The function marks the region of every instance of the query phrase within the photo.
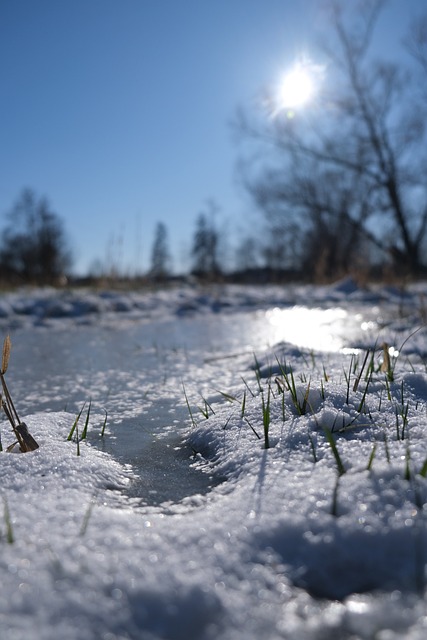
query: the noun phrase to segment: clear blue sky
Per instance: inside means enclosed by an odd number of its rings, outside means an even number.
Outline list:
[[[301,52],[313,53],[321,0],[0,0],[0,226],[24,185],[34,188],[38,194],[47,196],[54,210],[63,218],[75,258],[75,271],[84,273],[95,259],[114,261],[121,269],[132,272],[148,268],[155,224],[160,220],[168,226],[176,271],[187,267],[195,219],[208,198],[214,198],[220,208],[219,221],[231,232],[244,224],[249,205],[235,181],[235,165],[238,153],[229,124],[238,106],[251,106],[262,87],[273,84]],[[387,41],[411,16],[426,8],[426,0],[392,0],[383,20],[383,36]]]

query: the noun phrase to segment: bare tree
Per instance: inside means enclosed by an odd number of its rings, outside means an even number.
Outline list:
[[[343,241],[341,267],[346,268],[352,253],[356,254],[363,239],[390,257],[398,271],[418,274],[423,266],[422,246],[427,232],[427,197],[425,144],[426,140],[425,115],[420,109],[414,88],[404,69],[394,63],[373,60],[370,51],[375,25],[384,3],[380,0],[366,0],[358,21],[354,14],[347,16],[343,3],[331,2],[331,19],[333,38],[324,50],[328,60],[329,87],[326,80],[315,105],[289,119],[285,113],[269,119],[265,129],[243,122],[243,130],[273,144],[275,151],[272,157],[275,165],[248,180],[252,192],[265,209],[280,208],[290,217],[303,219],[308,231],[316,235],[319,250],[329,234],[331,245],[330,258]],[[333,271],[334,265],[331,260],[327,271]]]
[[[8,223],[3,232],[0,247],[0,269],[4,278],[40,283],[55,283],[69,271],[72,262],[71,254],[68,248],[62,221],[51,209],[47,199],[43,197],[38,198],[32,189],[24,189],[15,205],[8,214]]]
[[[367,246],[371,245],[384,252],[384,247],[369,230],[362,232],[367,213],[366,196],[354,181],[346,182],[345,178],[349,177],[336,170],[321,171],[316,164],[307,162],[306,170],[290,171],[284,180],[282,172],[270,172],[251,186],[254,197],[265,212],[270,226],[270,235],[272,246],[281,246],[281,264],[275,266],[300,268],[307,276],[319,279],[335,277],[346,273],[366,259]]]

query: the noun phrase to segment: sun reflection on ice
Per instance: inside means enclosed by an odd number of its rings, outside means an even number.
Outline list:
[[[308,349],[314,349],[322,351],[338,351],[344,347],[343,334],[347,335],[349,316],[348,312],[339,306],[325,309],[295,306],[288,309],[274,308],[267,311],[265,315],[268,322],[268,330],[271,335],[271,344],[283,341]]]

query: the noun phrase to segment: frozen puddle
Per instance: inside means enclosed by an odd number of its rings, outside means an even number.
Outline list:
[[[145,504],[158,505],[165,502],[178,502],[188,496],[205,493],[222,480],[201,470],[200,465],[193,464],[191,449],[182,440],[191,420],[184,399],[183,384],[198,395],[198,405],[216,388],[227,393],[240,375],[246,375],[255,354],[261,354],[263,350],[283,341],[307,350],[337,351],[345,346],[356,344],[370,329],[378,334],[378,324],[356,312],[347,311],[340,307],[322,309],[298,306],[285,308],[168,318],[163,321],[124,324],[118,319],[114,326],[76,326],[12,331],[13,350],[8,378],[21,413],[39,411],[77,411],[91,399],[94,414],[108,413],[108,433],[103,440],[94,435],[92,444],[103,449],[121,462],[131,464],[139,479],[131,483],[130,494]],[[203,419],[196,408],[197,420]],[[244,356],[238,360],[233,354]],[[99,435],[99,426],[94,428]]]
[[[189,496],[197,494],[205,494],[222,480],[210,474],[202,471],[192,465],[193,452],[188,445],[182,443],[179,433],[169,433],[164,437],[145,431],[141,420],[127,420],[112,428],[112,436],[105,438],[100,448],[110,454],[121,463],[130,464],[138,475],[126,492],[130,497],[139,499],[141,504],[154,506],[169,502],[177,503]],[[161,433],[161,427],[157,430]]]

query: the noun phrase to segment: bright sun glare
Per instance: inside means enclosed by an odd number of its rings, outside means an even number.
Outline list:
[[[311,100],[314,92],[314,80],[312,74],[308,68],[300,64],[296,64],[284,77],[280,85],[278,99],[281,108],[286,109],[295,109],[303,106]]]
[[[286,74],[281,83],[279,89],[279,101],[283,109],[296,109],[303,106],[308,103],[313,95],[314,89],[313,79],[309,71],[301,65],[297,64]]]
[[[288,117],[293,117],[295,111],[304,107],[314,100],[323,76],[324,69],[319,65],[315,65],[309,60],[304,60],[295,63],[282,78],[278,85],[275,99],[276,107],[275,112],[276,114],[284,110],[288,112]]]

